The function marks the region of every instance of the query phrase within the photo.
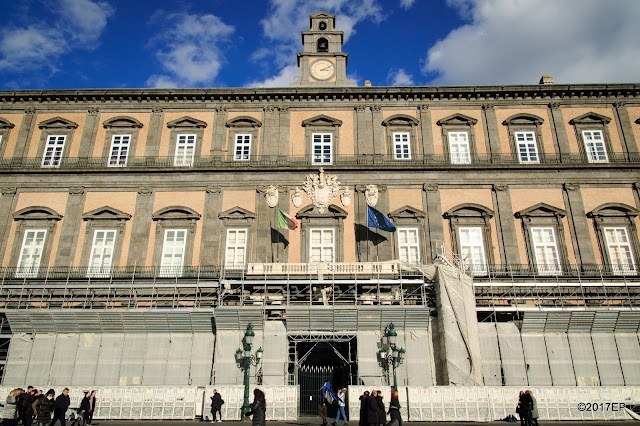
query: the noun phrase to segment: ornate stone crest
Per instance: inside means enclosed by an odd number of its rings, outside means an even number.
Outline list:
[[[273,185],[271,185],[267,187],[266,191],[266,195],[267,203],[269,207],[273,208],[277,205],[279,197],[279,192],[277,186]]]
[[[344,207],[349,207],[351,203],[351,194],[348,187],[345,187],[345,188],[342,194],[341,195],[341,201]]]
[[[307,195],[311,200],[315,208],[317,208],[319,213],[323,213],[330,203],[338,194],[340,190],[340,182],[337,181],[337,177],[327,174],[325,175],[324,171],[321,167],[318,175],[312,174],[307,175],[307,178],[303,186],[303,188]]]
[[[294,191],[293,190],[291,198],[293,204],[296,208],[300,208],[302,206],[303,198],[303,192],[300,188],[296,187]]]
[[[368,205],[372,207],[375,207],[378,201],[378,189],[376,185],[375,185],[370,184],[365,186],[365,198]]]

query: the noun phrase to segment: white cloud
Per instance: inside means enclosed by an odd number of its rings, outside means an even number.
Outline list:
[[[598,0],[516,0],[449,0],[449,4],[457,8],[463,17],[467,17],[470,22],[451,31],[444,39],[437,42],[427,53],[422,70],[426,73],[436,73],[433,84],[536,84],[542,75],[552,75],[557,83],[579,83],[628,82],[637,81],[640,68],[640,27],[637,23],[637,18],[640,14],[640,1],[611,0],[606,2]]]
[[[390,86],[411,86],[415,84],[411,75],[407,73],[404,69],[400,69],[396,70],[392,70],[388,75],[388,81]]]
[[[7,25],[0,33],[0,70],[14,71],[19,70],[28,70],[32,72],[42,69],[52,72],[57,69],[57,65],[64,55],[75,49],[91,49],[95,47],[107,24],[108,18],[113,14],[114,10],[108,3],[85,0],[60,0],[56,5],[56,13],[52,20],[34,23],[25,27]]]
[[[300,32],[309,29],[309,16],[320,11],[326,11],[336,15],[336,29],[343,31],[345,43],[354,34],[356,25],[365,20],[379,22],[384,19],[383,9],[379,0],[271,0],[270,14],[261,21],[264,36],[269,44],[269,48],[261,47],[252,54],[252,61],[262,64],[270,76],[262,82],[252,82],[248,85],[269,85],[273,82],[284,85],[289,85],[298,75],[291,72],[289,68],[293,66],[297,70],[295,63],[296,53],[302,50]],[[268,72],[274,65],[278,65],[276,73]]]
[[[407,10],[411,8],[414,5],[415,1],[416,0],[400,0],[400,4],[403,9]]]
[[[295,65],[289,65],[280,70],[280,71],[277,75],[268,78],[262,81],[254,81],[247,84],[247,87],[258,87],[262,88],[273,87],[284,87],[288,86],[295,80],[299,77],[300,73],[299,68]]]
[[[148,85],[156,87],[194,86],[211,85],[217,76],[224,61],[223,47],[235,30],[233,26],[225,24],[221,19],[214,15],[208,14],[201,15],[182,13],[165,14],[156,12],[156,18],[162,22],[162,31],[151,43],[158,46],[155,55],[168,75],[152,75],[147,81]]]

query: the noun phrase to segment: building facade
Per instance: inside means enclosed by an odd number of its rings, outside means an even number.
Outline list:
[[[266,385],[300,385],[302,395],[319,374],[341,384],[390,385],[393,374],[379,355],[385,330],[392,322],[407,356],[396,372],[400,385],[640,386],[638,214],[640,210],[640,86],[636,84],[595,85],[555,85],[547,79],[536,85],[478,87],[357,87],[346,78],[347,57],[332,14],[313,14],[298,57],[302,76],[292,87],[273,89],[127,89],[0,92],[0,232],[2,339],[2,384],[8,386],[36,383],[78,386],[197,386],[242,384],[235,356],[249,322],[257,333],[253,349],[264,348],[263,362],[251,373],[251,382]],[[369,226],[368,215],[373,206],[397,227],[394,233]],[[298,229],[281,228],[281,211],[297,219]]]

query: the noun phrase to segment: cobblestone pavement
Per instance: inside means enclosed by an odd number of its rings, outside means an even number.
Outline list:
[[[189,421],[185,420],[181,421],[170,420],[164,421],[152,420],[130,421],[104,420],[100,421],[97,420],[92,423],[92,426],[124,426],[145,425],[160,424],[163,426],[202,426],[209,423],[200,421]],[[570,421],[556,421],[552,422],[540,421],[540,426],[593,426],[597,425],[614,426],[629,426],[637,424],[640,425],[640,423],[630,419],[626,421],[608,421],[604,422],[596,421],[578,421],[574,422]],[[455,425],[466,426],[487,426],[510,425],[519,426],[520,422],[514,423],[499,421],[495,422],[480,423],[478,422],[402,422],[412,426],[451,426]],[[320,426],[321,420],[311,417],[303,417],[295,421],[268,421],[266,426]],[[249,426],[251,422],[229,421],[223,421],[222,425],[226,424],[240,426]],[[357,426],[357,422],[349,422],[349,426]]]

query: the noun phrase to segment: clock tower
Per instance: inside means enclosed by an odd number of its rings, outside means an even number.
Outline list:
[[[356,86],[355,82],[347,79],[346,70],[348,54],[342,51],[342,47],[344,35],[342,31],[335,31],[335,15],[323,12],[310,15],[310,30],[302,32],[303,51],[298,53],[298,66],[301,71],[300,78],[291,84],[297,86]]]

